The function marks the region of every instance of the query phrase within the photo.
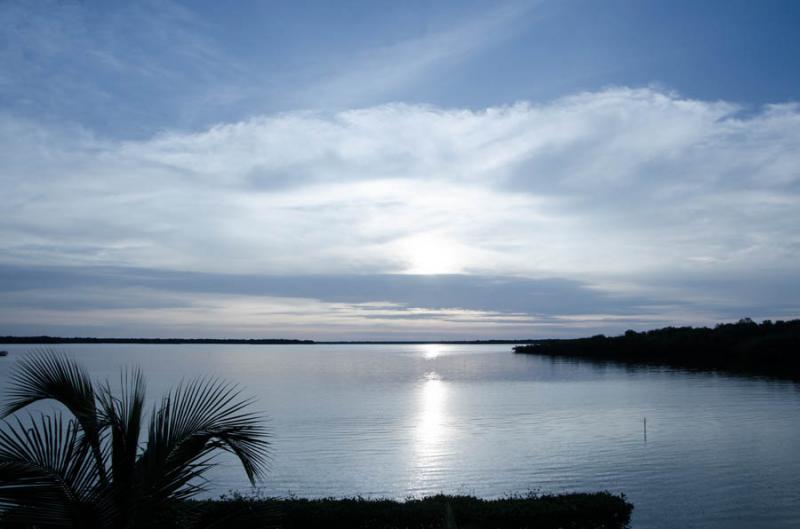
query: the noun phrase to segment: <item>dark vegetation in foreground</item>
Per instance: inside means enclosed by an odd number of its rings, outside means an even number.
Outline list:
[[[294,498],[282,499],[258,499],[235,497],[219,501],[194,502],[195,515],[214,520],[236,515],[235,525],[237,529],[259,528],[271,525],[287,529],[308,529],[322,527],[329,529],[388,529],[521,528],[554,529],[558,528],[589,529],[610,529],[627,527],[633,507],[624,497],[603,493],[516,497],[493,500],[484,500],[473,497],[440,495],[401,502],[382,499],[322,499],[314,500]]]
[[[800,379],[800,320],[774,322],[767,320],[759,324],[746,317],[735,324],[718,324],[714,328],[670,327],[640,332],[629,330],[622,336],[608,337],[600,335],[587,338],[540,340],[533,344],[514,347],[515,353],[524,353],[557,356],[584,357],[594,359],[641,363],[653,363],[700,369],[715,369]]]
[[[472,528],[519,529],[527,528],[546,529],[623,529],[628,527],[633,506],[624,497],[602,492],[566,494],[551,496],[527,496],[490,500],[484,500],[468,496],[450,496],[440,495],[401,502],[383,499],[348,498],[343,499],[255,498],[236,496],[219,500],[185,501],[161,512],[159,517],[150,527],[169,529],[202,528],[249,529],[279,528],[284,529],[468,529]],[[33,526],[4,519],[0,516],[0,525],[6,529],[28,529]],[[44,525],[35,526],[48,529],[59,525]]]

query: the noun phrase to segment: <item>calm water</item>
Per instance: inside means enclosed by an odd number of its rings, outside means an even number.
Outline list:
[[[81,360],[96,377],[117,379],[120,366],[140,365],[147,375],[149,396],[156,397],[186,376],[215,374],[239,383],[258,398],[258,406],[271,416],[274,454],[272,470],[261,490],[268,495],[408,497],[443,492],[495,497],[513,493],[606,490],[625,493],[635,505],[633,528],[666,527],[703,528],[800,527],[800,388],[799,384],[650,368],[636,369],[511,354],[509,346],[367,345],[356,346],[72,345],[58,347]],[[213,476],[217,494],[247,487],[243,474],[225,458]],[[5,386],[9,369],[31,346],[4,346],[11,354],[0,361],[0,387]],[[648,418],[645,440],[642,418]]]

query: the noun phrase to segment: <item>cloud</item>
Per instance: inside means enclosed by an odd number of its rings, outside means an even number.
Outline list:
[[[152,269],[115,267],[12,266],[0,264],[0,291],[6,296],[33,291],[59,291],[65,289],[86,290],[143,289],[184,294],[213,294],[264,297],[306,298],[336,303],[378,303],[377,309],[385,304],[428,309],[462,309],[480,311],[537,314],[553,313],[564,314],[579,314],[594,310],[606,312],[627,311],[646,302],[643,298],[610,296],[577,281],[553,278],[533,279],[517,277],[471,275],[347,274],[305,275],[254,275],[165,271]],[[113,300],[114,307],[126,303],[139,303],[139,297],[128,300]],[[88,299],[97,308],[107,301]]]
[[[629,296],[612,296],[575,281],[465,275],[382,275],[270,276],[194,273],[112,267],[29,267],[3,265],[0,271],[0,333],[138,336],[290,336],[320,339],[350,339],[356,337],[382,339],[429,339],[497,337],[513,338],[594,333],[598,330],[621,329],[679,321],[697,322],[706,306],[680,307],[650,307],[651,300]]]
[[[334,277],[421,274],[563,280],[614,296],[645,298],[671,319],[685,295],[684,309],[724,317],[734,308],[758,307],[769,315],[770,301],[782,314],[797,310],[780,292],[792,291],[800,249],[800,108],[791,102],[746,113],[731,103],[692,100],[654,89],[613,88],[600,92],[578,94],[541,104],[522,103],[478,111],[405,104],[391,104],[334,113],[298,112],[262,116],[193,133],[169,131],[138,142],[111,140],[81,128],[57,127],[7,114],[0,116],[0,180],[7,195],[0,225],[0,262],[11,265],[100,266],[266,277]],[[474,308],[466,298],[441,305],[399,299],[407,307],[535,314],[508,292],[498,297],[509,305]],[[753,300],[752,287],[763,274],[776,279],[771,299]],[[268,294],[337,303],[292,282],[298,291]],[[616,314],[584,290],[590,314]],[[642,302],[632,306],[619,302],[627,315],[642,314]],[[392,301],[376,294],[347,302]],[[460,282],[437,294],[446,298],[463,286]],[[727,289],[715,288],[713,278],[725,278]]]

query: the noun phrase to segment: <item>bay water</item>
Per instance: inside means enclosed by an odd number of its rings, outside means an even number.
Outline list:
[[[182,380],[198,376],[217,376],[242,386],[244,395],[257,398],[253,407],[268,416],[273,458],[267,479],[252,490],[233,458],[223,455],[211,474],[210,497],[234,490],[273,496],[327,497],[357,496],[404,498],[440,493],[466,494],[489,498],[521,494],[603,490],[624,494],[635,505],[632,528],[800,528],[800,383],[657,367],[640,367],[513,354],[510,345],[150,345],[69,344],[50,347],[76,358],[96,379],[118,382],[121,367],[138,366],[145,372],[151,403]],[[41,346],[7,345],[9,356],[0,359],[0,391],[6,386],[14,363]]]

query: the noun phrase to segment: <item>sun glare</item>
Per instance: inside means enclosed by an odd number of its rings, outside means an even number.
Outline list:
[[[458,250],[458,245],[447,239],[434,235],[425,234],[409,238],[403,241],[400,246],[401,254],[408,264],[407,273],[424,275],[433,274],[442,274],[459,273],[463,267],[462,252]]]

